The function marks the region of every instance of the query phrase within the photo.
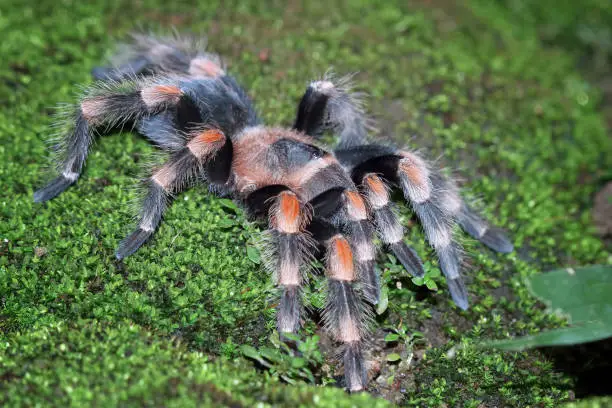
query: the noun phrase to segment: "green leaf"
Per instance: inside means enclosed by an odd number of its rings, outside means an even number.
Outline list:
[[[376,307],[376,313],[379,315],[383,314],[386,310],[388,306],[388,289],[386,285],[381,286],[380,298],[379,296],[379,301]]]
[[[221,199],[216,200],[224,207],[233,211],[233,212],[237,213],[239,212],[239,208],[235,202],[229,199],[224,198],[222,199]]]
[[[291,366],[294,368],[301,368],[305,366],[306,366],[306,361],[305,359],[300,357],[296,357],[291,360]]]
[[[595,265],[576,269],[570,268],[554,270],[550,272],[537,275],[528,280],[527,284],[532,294],[546,304],[551,311],[569,318],[570,326],[519,338],[487,342],[483,345],[508,350],[520,350],[531,347],[561,345],[568,345],[593,341],[612,337],[612,276],[612,266]]]
[[[253,347],[249,345],[241,345],[240,349],[242,353],[245,357],[253,359],[259,361],[261,358],[257,350]]]
[[[503,350],[521,350],[528,348],[544,346],[569,345],[588,342],[602,339],[612,337],[612,327],[610,324],[594,323],[587,323],[589,324],[579,325],[547,331],[530,336],[525,336],[513,339],[491,342],[490,345]]]
[[[384,339],[386,343],[387,342],[393,342],[398,340],[399,339],[399,335],[395,333],[390,333],[386,335]]]
[[[387,356],[387,361],[392,362],[398,361],[402,359],[401,358],[400,354],[396,353],[392,353],[388,355]]]
[[[413,283],[418,286],[423,286],[425,282],[425,279],[422,277],[413,277],[412,280]]]
[[[425,284],[428,289],[434,291],[438,289],[436,282],[430,278],[426,278],[425,280]]]
[[[256,264],[260,264],[261,260],[261,256],[259,251],[256,247],[252,246],[248,245],[250,246],[247,246],[247,255],[250,260],[254,263]]]
[[[280,363],[283,361],[283,357],[284,357],[278,350],[270,348],[271,347],[262,347],[259,352],[260,356],[274,363]]]
[[[537,275],[528,280],[528,286],[532,293],[554,311],[569,315],[570,321],[575,323],[593,321],[605,321],[612,323],[612,274],[612,266],[597,265],[574,269],[570,268],[554,270],[550,272]]]
[[[235,224],[235,220],[234,220],[230,218],[223,218],[218,221],[218,226],[221,228],[225,229],[233,227]]]

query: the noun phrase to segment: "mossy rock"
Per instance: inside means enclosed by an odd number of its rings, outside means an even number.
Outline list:
[[[576,50],[541,44],[537,29],[540,19],[524,19],[501,4],[472,0],[463,7],[430,8],[425,2],[388,1],[375,4],[359,0],[331,1],[321,5],[290,2],[208,2],[110,1],[100,3],[41,1],[31,5],[0,0],[0,180],[0,406],[224,405],[383,406],[385,400],[367,395],[349,396],[337,388],[283,383],[276,372],[262,370],[240,355],[240,345],[264,346],[275,327],[271,281],[248,250],[258,238],[260,226],[247,222],[243,213],[198,187],[178,196],[153,240],[123,263],[114,260],[114,248],[129,230],[136,193],[131,187],[154,148],[130,132],[100,138],[77,185],[46,205],[35,205],[31,198],[47,167],[46,141],[52,130],[54,105],[72,102],[78,85],[91,83],[90,70],[102,62],[117,41],[139,25],[208,35],[211,50],[223,54],[231,70],[248,89],[266,123],[289,125],[306,83],[332,66],[339,73],[356,72],[357,89],[369,93],[369,111],[378,118],[379,138],[427,150],[427,155],[454,169],[469,197],[480,198],[485,216],[509,231],[517,250],[509,255],[496,255],[470,239],[464,240],[472,308],[463,313],[452,305],[432,251],[426,247],[421,229],[411,228],[407,238],[418,251],[437,290],[429,293],[411,282],[392,257],[381,255],[379,264],[388,293],[389,308],[377,318],[377,325],[422,332],[425,343],[385,343],[383,329],[374,332],[373,358],[378,361],[380,375],[372,383],[372,394],[408,406],[556,406],[572,397],[572,378],[556,372],[550,360],[538,351],[507,353],[473,347],[480,340],[532,333],[564,323],[546,314],[524,287],[523,278],[555,266],[611,262],[611,255],[595,232],[590,215],[593,195],[610,175],[612,152],[600,107],[601,95],[576,69]],[[326,364],[316,378],[329,382],[337,373]],[[401,207],[405,224],[416,224],[408,207]],[[309,323],[305,331],[309,336],[319,328]],[[316,305],[317,292],[308,295]]]

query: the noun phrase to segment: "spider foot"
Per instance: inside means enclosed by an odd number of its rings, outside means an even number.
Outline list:
[[[347,390],[352,393],[359,392],[365,390],[367,382],[367,377],[362,350],[360,344],[355,343],[346,345],[343,358],[346,386]]]
[[[44,187],[34,192],[34,203],[41,203],[45,202],[54,198],[60,194],[73,184],[77,180],[69,178],[64,175],[60,175],[49,183]]]
[[[375,260],[371,260],[355,264],[359,271],[360,280],[363,286],[362,289],[362,295],[367,302],[373,305],[377,305],[380,297],[380,285],[379,278],[375,270]]]
[[[457,221],[468,234],[481,242],[494,251],[502,253],[509,253],[513,251],[514,247],[501,228],[495,227],[492,226],[483,219],[471,208],[467,205],[464,204],[461,208],[457,217]]]
[[[118,260],[121,260],[128,256],[132,254],[150,238],[153,234],[153,230],[145,230],[141,228],[138,228],[122,241],[119,246],[115,252],[115,255]]]
[[[458,307],[463,310],[467,310],[469,306],[467,290],[463,281],[460,277],[453,279],[447,279],[447,283],[449,291],[453,300]]]
[[[412,276],[417,277],[423,277],[425,273],[424,268],[422,262],[419,257],[413,249],[408,247],[404,242],[400,241],[395,243],[390,244],[389,247],[393,253],[400,262],[404,267]]]

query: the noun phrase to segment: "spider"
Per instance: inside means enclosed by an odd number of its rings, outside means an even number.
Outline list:
[[[152,236],[174,196],[196,182],[204,182],[218,195],[231,197],[243,205],[252,218],[268,219],[266,263],[281,294],[277,308],[277,328],[280,333],[293,333],[299,330],[302,310],[300,296],[313,258],[323,259],[327,281],[326,305],[323,315],[324,326],[337,343],[344,367],[345,387],[352,392],[363,390],[368,386],[364,357],[373,306],[379,301],[380,286],[375,263],[375,233],[411,275],[421,277],[425,273],[417,253],[403,241],[404,230],[390,196],[391,188],[399,188],[414,210],[437,257],[453,300],[460,309],[468,308],[468,295],[460,273],[459,245],[453,237],[455,223],[494,251],[509,253],[514,248],[500,229],[491,226],[463,201],[456,185],[415,152],[367,142],[369,127],[359,96],[351,92],[346,78],[336,79],[329,76],[309,83],[298,105],[296,118],[292,127],[270,127],[263,124],[246,92],[226,70],[219,56],[206,52],[199,42],[192,39],[135,34],[109,67],[96,67],[92,73],[97,82],[85,91],[67,119],[68,130],[56,146],[58,176],[34,193],[34,201],[41,203],[56,197],[77,181],[83,169],[94,135],[130,124],[148,139],[169,154],[166,163],[154,169],[144,182],[146,191],[137,228],[118,245],[115,256],[120,260],[132,254]],[[319,140],[326,131],[333,132],[339,141],[333,151],[323,148]]]

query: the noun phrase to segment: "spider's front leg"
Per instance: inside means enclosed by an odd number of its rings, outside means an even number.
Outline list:
[[[354,265],[355,261],[351,247],[344,235],[338,234],[327,241],[327,258],[326,273],[328,278],[327,297],[327,304],[323,318],[327,328],[334,336],[335,340],[342,344],[342,349],[346,384],[347,389],[352,392],[364,390],[367,384],[367,378],[362,348],[366,339],[368,321],[370,318],[369,309],[362,299],[357,288],[358,280]]]
[[[362,287],[363,277],[359,277],[358,260],[353,250],[354,246],[350,244],[350,237],[341,233],[339,229],[332,224],[320,219],[314,219],[313,226],[316,230],[315,236],[319,242],[323,244],[326,252],[326,274],[327,278],[326,303],[323,318],[326,329],[335,340],[341,344],[340,351],[343,362],[346,387],[349,391],[354,392],[364,390],[367,385],[367,373],[363,351],[364,346],[367,340],[368,326],[371,319],[371,309],[366,301],[371,302],[366,296]]]
[[[275,283],[280,290],[280,299],[277,310],[277,328],[280,333],[296,333],[300,327],[301,303],[301,288],[306,278],[306,273],[310,266],[313,255],[314,243],[307,229],[311,218],[310,207],[303,203],[296,194],[284,185],[272,185],[255,190],[247,196],[246,203],[250,213],[256,216],[263,216],[268,215],[269,229],[266,234],[264,259],[266,268],[271,272]]]
[[[322,169],[303,185],[303,191],[310,196],[314,196],[310,202],[313,207],[313,218],[311,229],[315,238],[325,249],[326,274],[328,279],[326,307],[323,316],[326,329],[341,346],[347,389],[352,392],[364,390],[367,384],[367,378],[363,353],[363,348],[366,341],[371,311],[370,304],[375,304],[379,301],[380,284],[375,267],[376,249],[373,242],[373,229],[366,205],[361,195],[339,165],[334,159],[330,165]]]
[[[327,279],[326,296],[326,304],[323,316],[325,327],[334,340],[341,344],[339,351],[342,357],[346,387],[349,391],[354,392],[364,390],[367,384],[367,373],[363,351],[367,342],[368,328],[371,318],[371,308],[366,302],[371,303],[370,295],[366,293],[368,286],[360,274],[358,254],[354,251],[355,245],[350,243],[351,237],[342,233],[341,228],[328,220],[314,217],[309,227],[314,238],[322,247],[325,252],[325,271]]]
[[[335,80],[329,76],[320,80],[311,82],[301,99],[293,128],[314,137],[320,137],[324,131],[329,130],[339,135],[339,146],[348,147],[366,143],[368,127],[368,121],[364,113],[359,94],[350,92],[350,77],[345,77]]]
[[[324,220],[332,225],[337,229],[337,233],[341,233],[346,236],[351,246],[355,259],[356,275],[361,283],[365,299],[372,304],[377,304],[380,296],[380,283],[375,267],[376,249],[373,242],[374,230],[363,198],[359,192],[355,189],[349,179],[344,182],[351,187],[344,189],[332,189],[312,200],[313,212],[317,220]],[[326,171],[333,171],[332,169]]]

